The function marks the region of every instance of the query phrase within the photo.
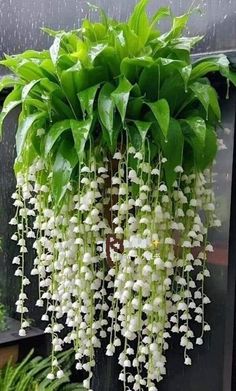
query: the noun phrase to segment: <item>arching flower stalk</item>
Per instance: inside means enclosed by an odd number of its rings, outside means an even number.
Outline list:
[[[51,379],[63,377],[63,368],[59,367],[55,353],[73,343],[77,368],[89,372],[83,386],[92,391],[92,375],[95,362],[95,350],[100,348],[102,340],[109,338],[106,353],[109,357],[119,350],[120,377],[125,391],[146,389],[155,391],[166,372],[166,354],[172,334],[178,334],[186,366],[191,364],[191,349],[204,343],[204,334],[211,329],[207,321],[206,305],[211,302],[205,291],[205,281],[210,275],[207,266],[207,255],[214,249],[208,239],[208,230],[221,225],[215,214],[215,202],[212,183],[212,167],[217,149],[216,127],[220,120],[220,110],[216,92],[206,77],[207,72],[218,71],[234,82],[235,76],[226,57],[222,55],[191,62],[190,50],[200,37],[185,38],[181,36],[189,15],[174,18],[170,33],[161,34],[155,27],[161,18],[170,16],[169,8],[160,9],[150,22],[144,10],[148,1],[142,0],[136,7],[128,22],[124,23],[105,19],[100,23],[92,23],[86,20],[80,30],[71,32],[48,32],[56,38],[50,50],[42,52],[29,51],[9,58],[1,62],[15,73],[16,78],[8,77],[2,81],[2,87],[14,84],[14,89],[6,99],[0,118],[1,124],[10,110],[21,102],[22,108],[16,137],[17,153],[15,168],[17,186],[12,198],[17,211],[10,223],[16,228],[11,238],[20,246],[13,262],[16,266],[15,275],[21,279],[21,290],[16,305],[21,318],[20,336],[24,336],[29,325],[27,321],[27,285],[31,282],[24,265],[28,262],[28,248],[33,247],[35,255],[31,272],[33,281],[38,278],[38,299],[35,305],[44,309],[45,332],[52,336],[52,372],[47,376]]]

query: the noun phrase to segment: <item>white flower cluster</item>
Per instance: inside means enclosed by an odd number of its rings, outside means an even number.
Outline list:
[[[16,214],[10,223],[16,228],[12,238],[19,245],[19,254],[12,260],[16,267],[15,275],[21,277],[21,291],[16,304],[21,317],[20,335],[24,336],[29,325],[26,319],[27,308],[25,288],[30,282],[24,271],[28,247],[33,245],[36,254],[30,275],[39,277],[39,296],[36,305],[45,309],[42,320],[48,323],[44,331],[52,336],[52,370],[47,378],[62,377],[63,371],[56,360],[55,353],[62,350],[65,344],[74,343],[76,367],[88,371],[88,377],[84,382],[84,387],[91,391],[91,382],[95,349],[100,347],[102,339],[110,336],[106,354],[111,357],[122,346],[118,361],[122,368],[119,378],[124,384],[124,390],[142,390],[145,386],[150,391],[156,391],[158,382],[165,376],[166,357],[165,353],[169,346],[168,341],[173,333],[180,334],[180,344],[184,350],[185,365],[191,365],[190,351],[195,345],[202,345],[204,333],[211,329],[205,318],[205,307],[210,301],[204,291],[205,279],[210,276],[207,266],[207,253],[214,250],[208,240],[209,227],[221,225],[215,214],[215,205],[210,172],[186,175],[180,166],[175,168],[177,179],[170,190],[166,185],[164,171],[166,159],[161,157],[155,167],[146,161],[143,151],[135,151],[132,146],[123,156],[119,151],[114,156],[115,163],[111,169],[107,158],[98,164],[94,161],[80,167],[78,181],[69,185],[60,210],[54,205],[51,189],[51,174],[41,160],[36,160],[28,172],[17,175],[17,188],[13,196]],[[113,235],[126,243],[123,254],[112,249],[110,255],[113,267],[108,269],[106,248],[102,244],[107,235]],[[193,332],[193,322],[198,324],[198,335]],[[62,330],[66,328],[66,336],[62,338]]]

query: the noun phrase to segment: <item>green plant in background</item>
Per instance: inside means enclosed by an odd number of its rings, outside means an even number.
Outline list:
[[[17,186],[13,198],[17,213],[10,223],[17,228],[11,238],[19,244],[19,253],[13,260],[22,283],[17,308],[22,320],[20,335],[25,335],[27,309],[25,288],[30,282],[25,273],[28,240],[32,240],[36,255],[31,273],[39,278],[39,299],[35,305],[46,308],[42,320],[49,323],[44,331],[52,335],[52,371],[47,377],[53,381],[61,372],[54,364],[54,353],[63,349],[64,344],[73,342],[78,369],[89,371],[83,386],[90,390],[95,349],[100,347],[101,339],[109,335],[107,355],[112,356],[119,345],[124,346],[118,360],[121,367],[120,379],[124,384],[124,390],[140,390],[147,386],[149,391],[156,391],[158,382],[165,376],[166,352],[169,346],[168,340],[174,332],[179,334],[186,366],[192,364],[189,352],[195,344],[202,345],[204,334],[211,329],[206,320],[206,306],[210,301],[205,292],[205,280],[210,274],[207,268],[207,253],[214,250],[208,239],[209,228],[221,225],[216,216],[211,173],[217,150],[216,128],[222,119],[217,94],[207,77],[210,72],[218,72],[236,85],[236,78],[225,55],[208,56],[195,61],[191,61],[191,51],[202,37],[183,37],[190,14],[174,17],[169,8],[161,8],[149,19],[146,12],[147,0],[140,0],[127,22],[111,20],[102,11],[100,23],[83,20],[82,27],[71,32],[44,30],[56,38],[50,49],[40,52],[30,50],[18,55],[8,56],[1,63],[15,74],[2,80],[1,87],[15,86],[6,99],[0,117],[1,127],[7,114],[17,105],[21,105],[16,141],[17,156],[15,163]],[[110,256],[115,267],[108,269],[103,241],[108,234],[124,243],[124,254],[112,250]],[[159,29],[159,22],[165,18],[171,19],[171,30],[163,34]],[[60,334],[64,327],[63,318],[70,330],[63,339]],[[133,339],[137,342],[137,351],[131,347]],[[131,365],[137,372],[133,375],[128,371]],[[197,332],[193,331],[192,323],[197,323]]]
[[[50,358],[33,357],[33,351],[31,351],[25,359],[21,363],[13,366],[10,361],[5,368],[0,370],[0,390],[5,391],[70,391],[83,391],[84,389],[80,384],[70,384],[69,379],[71,373],[70,368],[73,362],[72,350],[58,354],[57,358],[59,365],[63,365],[65,372],[63,378],[51,381],[47,379],[47,375],[50,371],[51,363]]]

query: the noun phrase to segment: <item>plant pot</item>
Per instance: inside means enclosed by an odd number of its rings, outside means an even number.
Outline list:
[[[42,330],[35,327],[29,327],[26,334],[23,338],[19,336],[20,322],[12,318],[7,317],[6,322],[8,328],[4,331],[0,332],[0,369],[6,365],[8,361],[11,361],[13,364],[26,355],[32,348],[39,353],[44,353],[46,343],[44,343],[45,336]]]

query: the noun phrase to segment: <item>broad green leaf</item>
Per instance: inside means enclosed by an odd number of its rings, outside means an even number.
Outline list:
[[[142,97],[136,97],[138,98],[133,98],[129,100],[127,108],[127,118],[137,120],[139,120],[141,113],[144,101],[143,103],[143,101]]]
[[[140,85],[141,92],[149,101],[153,102],[157,100],[159,96],[160,87],[161,79],[161,75],[160,64],[155,63],[149,67],[144,68],[140,76],[139,81],[139,87]]]
[[[27,60],[23,60],[19,66],[17,68],[16,74],[17,74],[24,79],[29,82],[33,80],[35,80],[43,78],[45,76],[42,70],[39,66],[39,65],[31,61]]]
[[[37,79],[39,80],[33,80],[29,83],[25,85],[22,89],[22,94],[21,99],[22,97],[22,102],[25,101],[25,100],[32,89],[33,87],[41,81],[41,79]]]
[[[57,115],[57,119],[58,118],[62,119],[75,118],[75,114],[73,110],[69,104],[68,99],[67,102],[64,95],[63,97],[62,90],[58,89],[49,94],[49,102],[53,111],[58,114]]]
[[[119,116],[117,114],[114,118],[113,127],[112,131],[107,131],[109,130],[102,125],[104,124],[101,124],[102,130],[102,138],[107,146],[110,153],[113,155],[116,150],[117,150],[117,146],[118,138],[120,134],[122,128],[122,124]]]
[[[53,166],[53,175],[52,182],[53,196],[56,207],[57,205],[58,207],[66,192],[73,170],[78,162],[78,155],[71,140],[65,137],[62,141],[60,146],[57,152]]]
[[[201,166],[202,170],[203,170],[210,166],[213,162],[217,153],[217,137],[215,129],[212,126],[208,125],[207,124],[206,128],[205,148],[204,149],[204,158],[203,158]]]
[[[130,18],[128,23],[131,29],[136,33],[139,38],[139,40],[141,47],[143,47],[148,39],[150,32],[150,25],[146,10],[147,5],[149,2],[149,0],[140,0],[135,7],[133,12]]]
[[[116,49],[112,47],[107,47],[95,58],[94,62],[94,66],[97,67],[102,67],[104,74],[104,80],[108,80],[112,78],[114,78],[120,75],[120,60],[118,54],[117,49]]]
[[[138,80],[141,72],[143,68],[147,67],[153,64],[154,62],[153,58],[148,56],[143,56],[145,57],[131,58],[124,58],[121,63],[120,69],[122,74],[133,84],[135,84]]]
[[[229,61],[228,59],[225,55],[222,54],[215,56],[207,56],[206,58],[202,58],[199,60],[193,63],[193,69],[191,74],[190,81],[194,81],[205,76],[209,73],[219,71],[227,77],[228,77],[229,67]]]
[[[133,121],[133,122],[137,128],[141,138],[143,145],[147,136],[147,134],[152,124],[152,122],[139,121],[135,120],[137,121]]]
[[[70,123],[72,131],[74,141],[74,145],[78,155],[80,162],[82,162],[84,153],[85,145],[88,139],[93,120],[93,118],[92,117],[85,121],[81,121],[71,120]]]
[[[19,123],[16,134],[16,146],[17,156],[20,156],[24,147],[24,144],[28,133],[35,121],[41,118],[46,117],[46,113],[44,112],[37,112],[34,114],[25,116],[22,111],[22,113],[19,119]]]
[[[155,117],[160,127],[164,137],[165,139],[167,136],[167,135],[169,127],[170,115],[170,111],[168,103],[164,98],[153,103],[147,103]]]
[[[90,116],[91,116],[93,112],[93,108],[94,102],[98,88],[101,86],[99,84],[79,92],[77,95],[79,99],[84,118],[86,114],[86,113]]]
[[[210,106],[218,121],[221,117],[221,112],[218,100],[217,94],[215,90],[212,86],[208,84],[204,84],[199,82],[195,82],[189,87],[193,92],[199,101],[200,101],[204,108],[206,112],[206,118],[208,119],[209,108]]]
[[[16,107],[21,104],[21,88],[17,87],[15,87],[13,91],[9,94],[8,95],[4,102],[2,110],[0,116],[0,135],[2,135],[2,131],[3,123],[7,115]]]
[[[101,66],[96,66],[96,67],[88,69],[82,69],[78,72],[74,72],[74,82],[76,86],[76,89],[77,93],[81,91],[101,83],[109,80],[109,76],[107,72],[107,69],[103,69],[105,68]]]
[[[69,69],[62,72],[60,76],[60,79],[62,90],[66,97],[71,109],[73,112],[75,118],[79,118],[81,114],[80,106],[79,103],[77,95],[79,91],[77,87],[76,78],[78,71],[70,68]]]
[[[115,89],[113,85],[109,83],[105,83],[101,90],[99,94],[98,101],[98,111],[100,119],[103,125],[108,131],[111,137],[113,129],[114,108],[114,104],[111,95],[114,90]]]
[[[200,170],[202,166],[202,164],[204,157],[205,152],[206,130],[206,124],[204,120],[202,118],[198,117],[190,117],[188,118],[180,121],[185,140],[191,145],[193,152],[194,162],[196,169]]]
[[[121,77],[119,81],[119,84],[117,88],[112,92],[111,96],[113,100],[113,101],[117,108],[120,114],[122,122],[124,123],[128,103],[130,94],[130,92],[133,86],[132,85],[125,77]]]
[[[131,145],[138,151],[141,149],[142,145],[142,139],[140,133],[135,125],[131,122],[129,122],[127,126],[129,138]],[[134,161],[136,160],[134,159],[133,159]]]
[[[164,155],[167,159],[167,162],[163,165],[167,184],[170,189],[176,179],[177,175],[175,171],[175,166],[182,166],[183,153],[184,143],[184,139],[181,127],[178,121],[172,118],[171,117],[170,124],[168,131],[166,142],[163,143],[163,147]]]
[[[49,130],[46,137],[45,148],[45,155],[47,156],[48,154],[51,150],[55,143],[64,131],[70,129],[71,125],[71,123],[69,119],[65,120],[55,123]]]
[[[3,89],[7,88],[9,88],[13,87],[20,82],[19,79],[14,76],[7,76],[0,78],[0,93]]]
[[[91,47],[89,50],[88,55],[90,61],[93,62],[99,54],[101,54],[104,50],[105,49],[107,48],[107,44],[100,43],[96,45]]]

